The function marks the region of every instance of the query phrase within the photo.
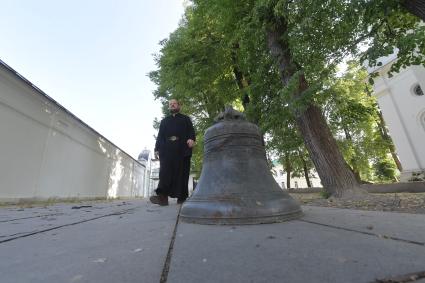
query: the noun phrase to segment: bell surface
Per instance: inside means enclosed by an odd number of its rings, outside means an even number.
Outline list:
[[[204,152],[203,167],[199,181],[191,197],[184,202],[181,208],[180,217],[182,221],[191,223],[206,224],[227,224],[231,225],[246,224],[257,224],[279,222],[295,219],[301,217],[302,213],[299,203],[286,192],[281,189],[274,179],[266,161],[266,155],[261,134],[258,128],[255,124],[246,121],[243,114],[228,107],[218,118],[218,122],[206,130],[204,138]]]

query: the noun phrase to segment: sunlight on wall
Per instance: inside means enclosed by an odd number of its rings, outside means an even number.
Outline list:
[[[108,158],[110,158],[110,155],[104,145],[106,143],[104,139],[100,137],[98,139],[98,143],[99,147],[106,156]]]
[[[107,198],[115,198],[117,197],[118,187],[119,182],[123,176],[124,167],[122,165],[122,157],[119,155],[120,151],[119,149],[116,149],[115,154],[118,157],[114,161],[109,179],[108,186]]]

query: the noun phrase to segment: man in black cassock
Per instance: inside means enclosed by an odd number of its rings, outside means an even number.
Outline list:
[[[190,161],[192,153],[192,149],[195,143],[195,133],[192,122],[189,117],[180,113],[180,103],[174,99],[169,100],[169,110],[172,113],[161,121],[159,130],[155,146],[155,155],[160,161],[159,184],[155,191],[157,195],[150,197],[150,202],[161,205],[168,205],[168,197],[177,198],[177,203],[183,203],[188,196],[188,183],[190,168]]]

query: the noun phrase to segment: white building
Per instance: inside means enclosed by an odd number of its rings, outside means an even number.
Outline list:
[[[425,87],[425,68],[422,66],[411,66],[395,74],[390,78],[387,74],[391,66],[397,60],[396,53],[380,60],[383,65],[372,68],[368,68],[368,73],[378,72],[379,76],[375,79],[374,92],[393,141],[403,169],[400,178],[401,181],[408,181],[415,175],[424,179],[425,163],[425,97],[424,93]]]
[[[276,162],[273,162],[273,164],[272,173],[275,180],[282,189],[286,189],[288,188],[287,179],[287,174],[284,169],[282,165]],[[307,182],[305,178],[303,177],[298,178],[296,177],[291,177],[290,180],[290,188],[308,188]],[[310,172],[310,182],[312,187],[323,187],[321,183],[321,181],[316,172]]]

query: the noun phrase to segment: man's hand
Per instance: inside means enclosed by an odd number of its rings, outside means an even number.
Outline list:
[[[159,159],[159,151],[155,151],[154,155],[155,157],[155,159]]]
[[[195,145],[195,141],[191,139],[188,139],[187,142],[188,147],[191,148]]]

